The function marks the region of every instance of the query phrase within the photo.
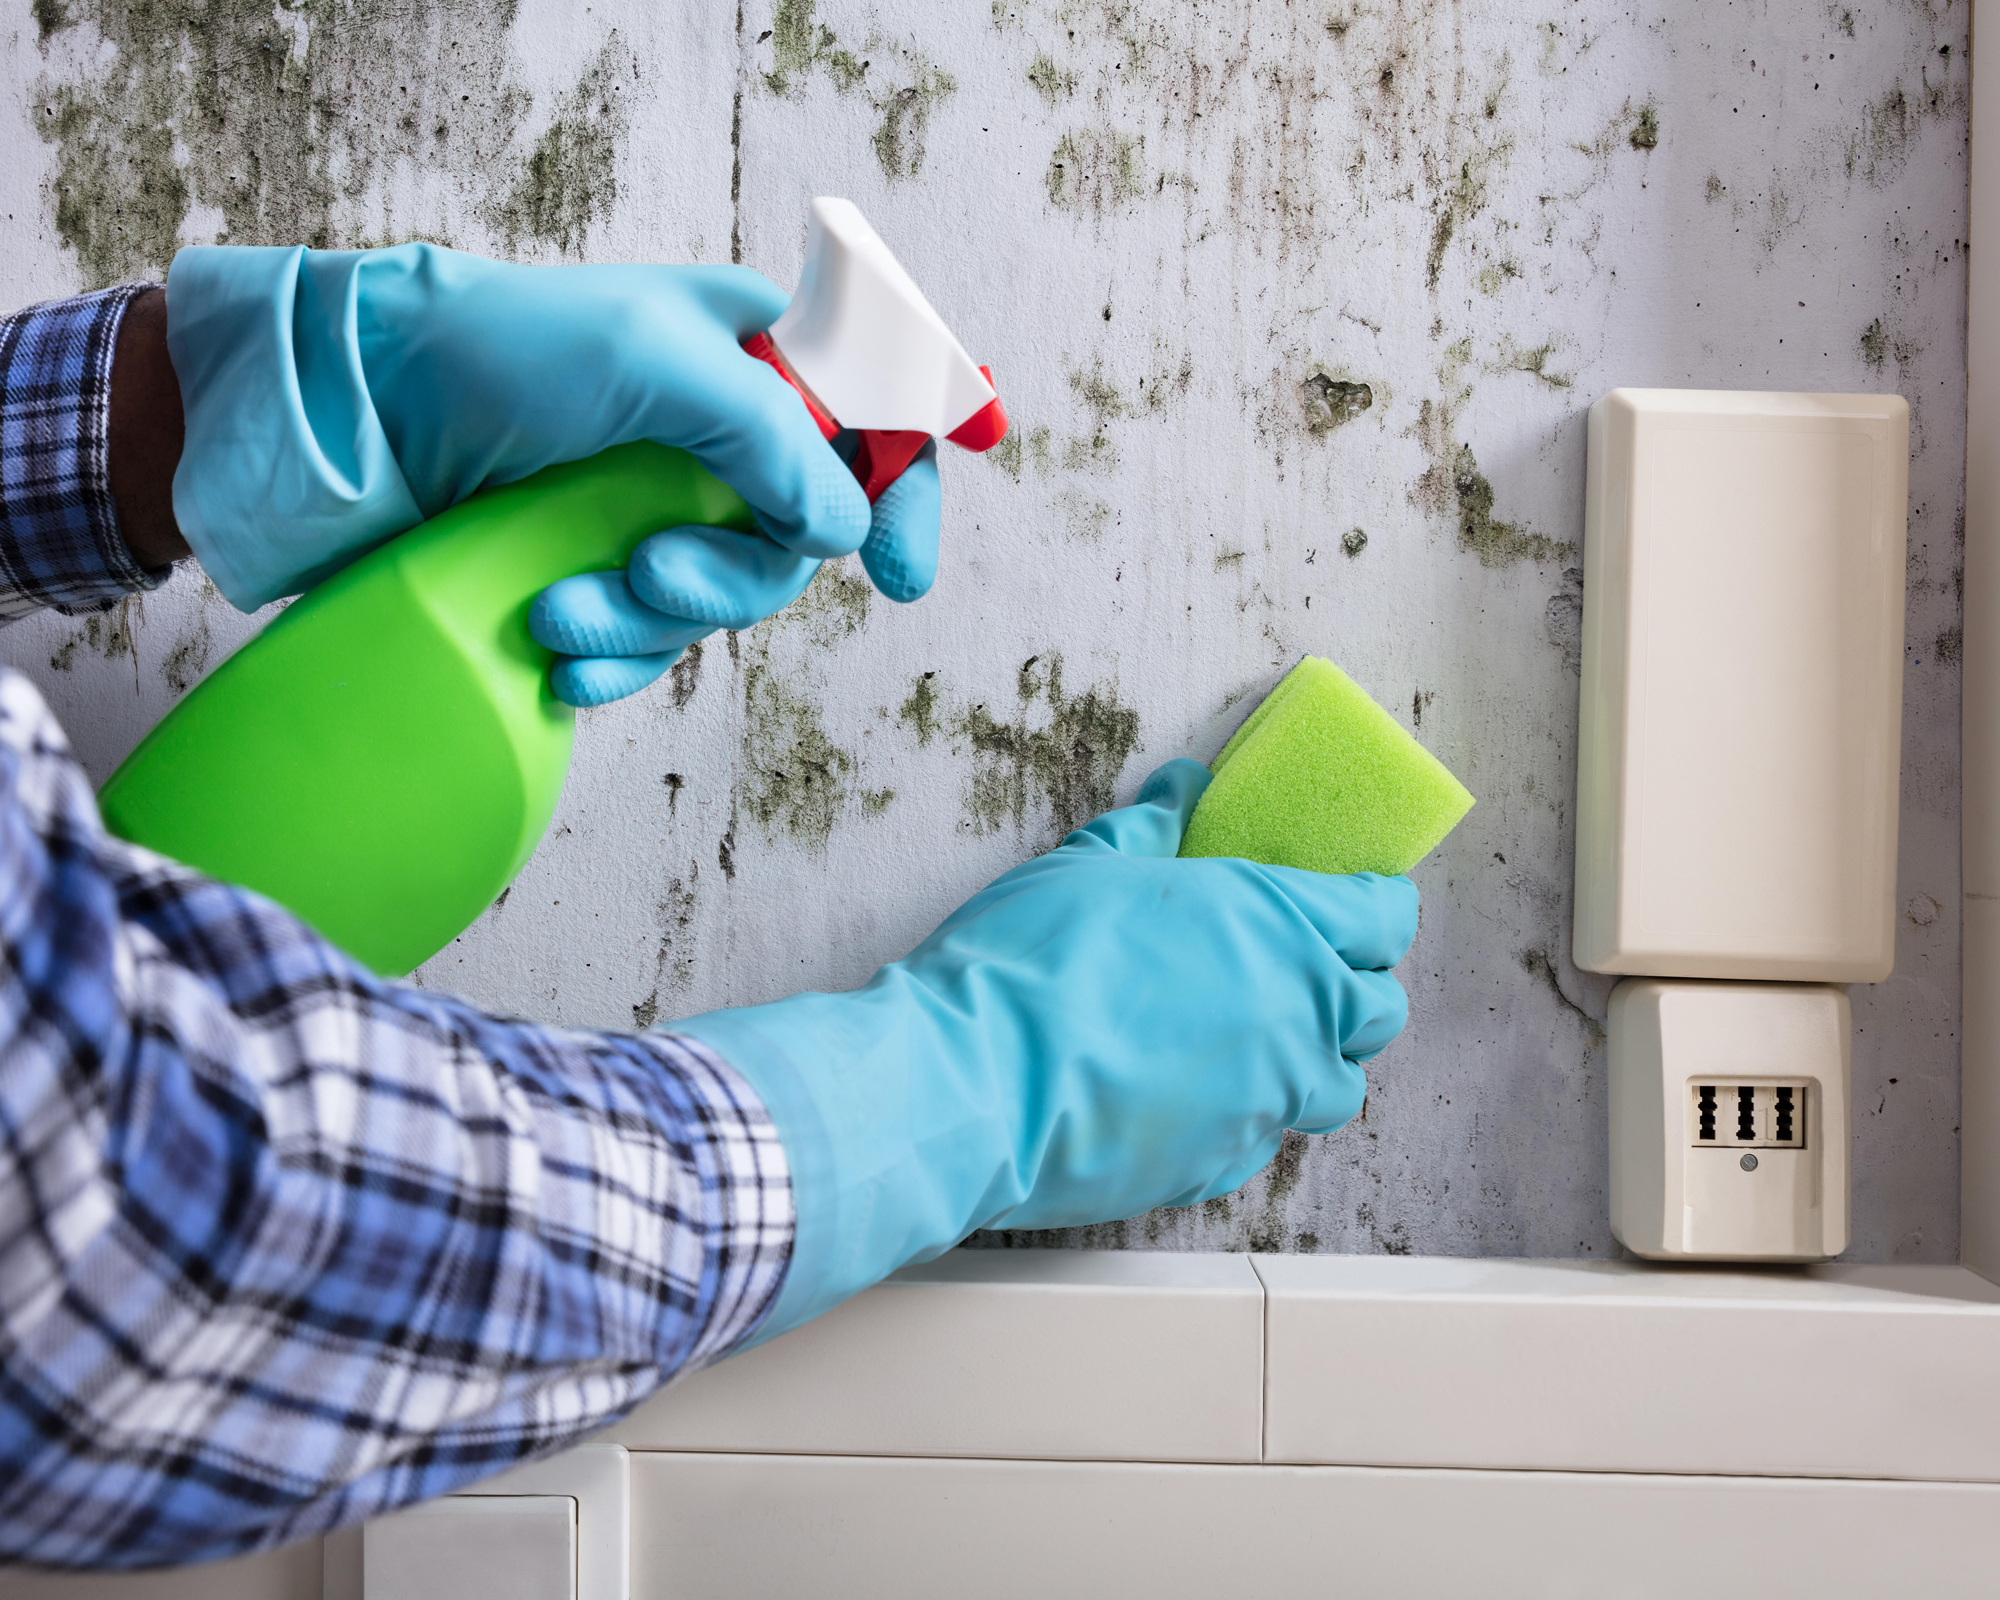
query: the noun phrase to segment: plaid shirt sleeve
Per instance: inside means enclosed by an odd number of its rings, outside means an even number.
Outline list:
[[[135,564],[119,527],[110,485],[108,458],[110,378],[118,331],[127,305],[154,285],[135,283],[30,307],[0,320],[0,624],[50,605],[70,615],[106,609],[132,591],[156,588],[172,568],[145,569]]]
[[[25,677],[0,671],[0,1563],[134,1567],[214,1559],[312,1535],[444,1492],[573,1442],[627,1410],[671,1376],[718,1358],[754,1330],[778,1294],[792,1242],[792,1196],[784,1154],[755,1092],[721,1060],[686,1038],[558,1030],[485,1016],[461,1001],[378,979],[274,904],[108,836],[58,727]]]

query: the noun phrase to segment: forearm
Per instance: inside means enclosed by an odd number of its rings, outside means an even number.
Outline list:
[[[174,518],[172,488],[184,437],[182,398],[167,346],[167,304],[165,290],[153,287],[135,297],[125,310],[117,332],[110,392],[108,438],[109,478],[119,525],[131,556],[142,568],[157,569],[189,556],[190,549]]]
[[[103,836],[85,780],[25,679],[0,673],[0,1134],[18,1155],[0,1170],[0,1558],[66,1565],[179,1563],[275,1544],[446,1491],[599,1428],[678,1371],[716,1358],[748,1334],[778,1290],[791,1240],[790,1177],[762,1106],[730,1069],[701,1049],[664,1038],[558,1031],[487,1017],[458,1001],[375,979],[274,905]]]

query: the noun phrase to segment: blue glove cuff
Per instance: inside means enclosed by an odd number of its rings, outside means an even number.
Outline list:
[[[367,386],[357,336],[357,283],[364,252],[233,246],[185,248],[176,254],[168,278],[168,345],[183,397],[186,434],[172,490],[175,516],[195,555],[225,597],[243,612],[305,588],[422,517],[398,466]]]
[[[840,1186],[832,1137],[816,1100],[784,1048],[757,1023],[760,1015],[772,1007],[710,1012],[660,1030],[690,1036],[708,1047],[748,1081],[764,1104],[783,1146],[793,1191],[794,1240],[777,1303],[742,1349],[750,1348],[817,1317],[866,1285],[842,1283],[833,1268],[840,1227]]]

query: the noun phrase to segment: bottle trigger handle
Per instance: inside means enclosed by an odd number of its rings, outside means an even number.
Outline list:
[[[859,429],[859,448],[850,467],[871,505],[903,472],[932,436],[921,430]],[[765,331],[746,337],[740,344],[746,353],[772,367],[802,399],[823,437],[830,441],[841,431],[840,425],[812,395]],[[1005,436],[1008,424],[1005,412],[996,392],[995,398],[947,436],[951,442],[977,454],[991,448]],[[991,369],[983,366],[978,369],[992,387]]]

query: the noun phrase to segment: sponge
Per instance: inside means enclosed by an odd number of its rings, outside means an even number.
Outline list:
[[[1364,691],[1328,660],[1307,656],[1295,667],[1250,715],[1212,763],[1213,780],[1193,813],[1179,853],[1183,857],[1232,856],[1335,874],[1365,871],[1391,875],[1404,873],[1435,848],[1474,804],[1474,796]]]

